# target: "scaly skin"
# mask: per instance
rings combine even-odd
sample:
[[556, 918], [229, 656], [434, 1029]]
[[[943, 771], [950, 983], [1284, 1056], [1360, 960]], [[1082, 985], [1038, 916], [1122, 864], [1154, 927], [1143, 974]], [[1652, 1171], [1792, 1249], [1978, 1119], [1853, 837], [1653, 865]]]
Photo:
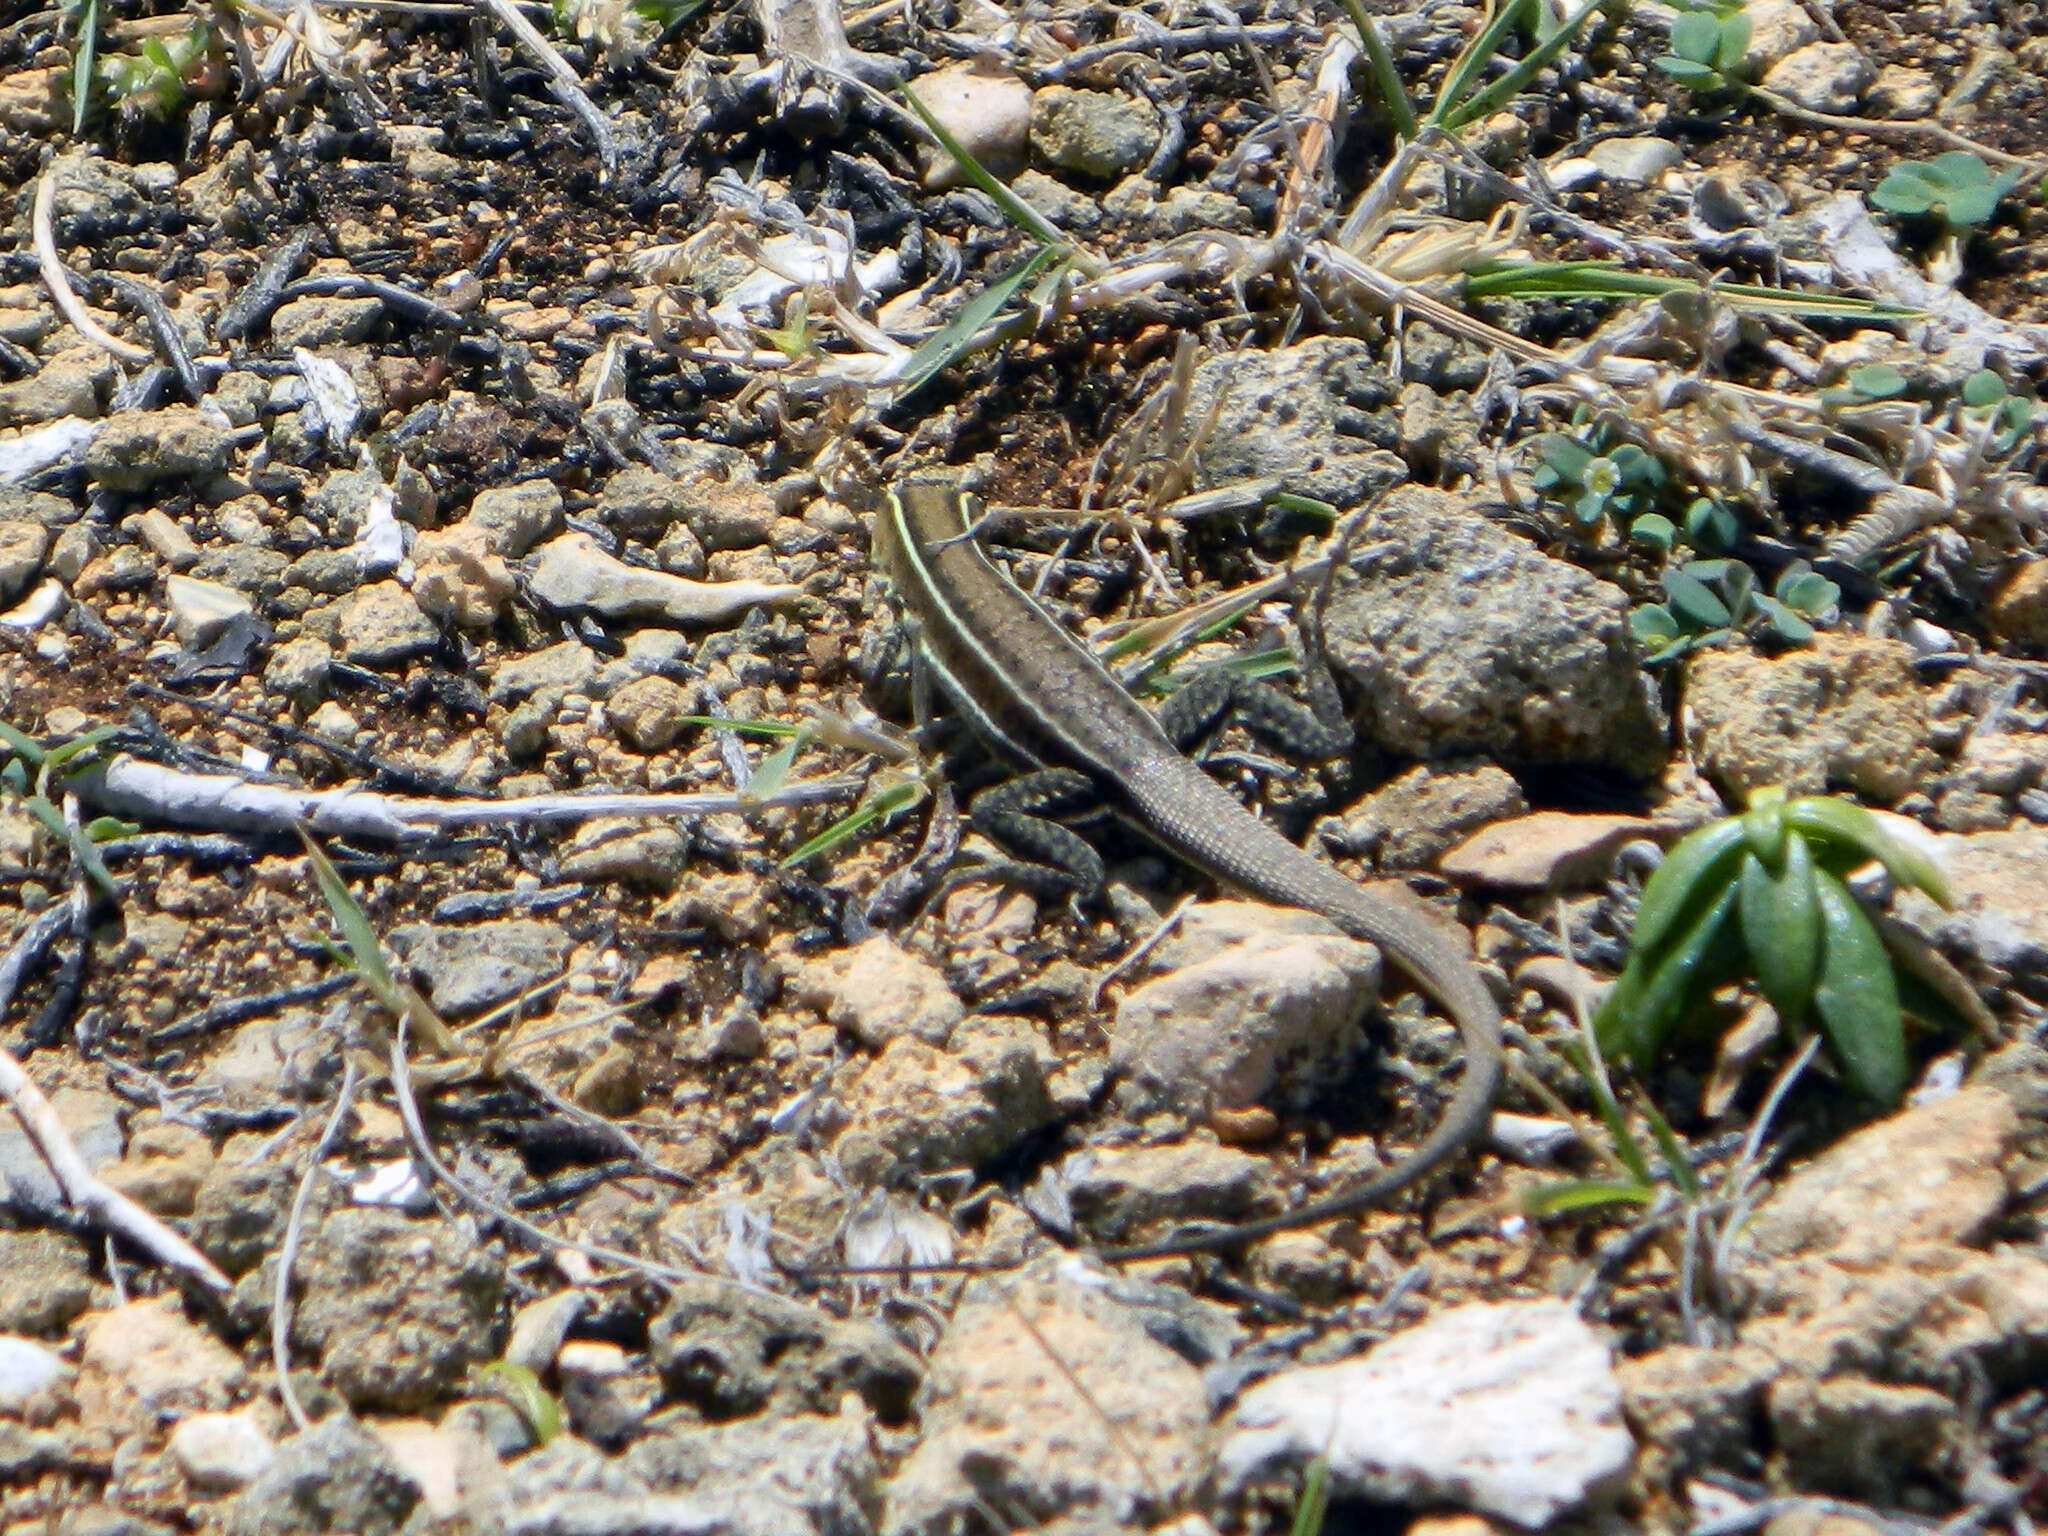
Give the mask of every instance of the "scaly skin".
[[1379, 946], [1456, 1022], [1467, 1054], [1463, 1077], [1441, 1120], [1424, 1141], [1399, 1162], [1363, 1185], [1271, 1218], [1099, 1253], [1107, 1261], [1135, 1260], [1224, 1247], [1367, 1209], [1419, 1179], [1482, 1135], [1502, 1073], [1501, 1023], [1498, 1008], [1470, 962], [1417, 909], [1361, 887], [1284, 838], [1176, 750], [1154, 720], [1065, 629], [993, 565], [970, 536], [960, 494], [950, 482], [912, 481], [893, 492], [875, 520], [875, 549], [945, 694], [997, 748], [1026, 767], [1075, 769], [1095, 781], [1105, 799], [1161, 846], [1219, 880], [1265, 900], [1317, 912], [1351, 935]]

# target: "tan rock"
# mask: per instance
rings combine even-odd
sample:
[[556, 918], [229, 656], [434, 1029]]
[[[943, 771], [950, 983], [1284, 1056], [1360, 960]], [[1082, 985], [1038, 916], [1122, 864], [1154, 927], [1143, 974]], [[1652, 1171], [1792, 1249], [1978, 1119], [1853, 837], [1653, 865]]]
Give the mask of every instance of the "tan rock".
[[1588, 888], [1606, 877], [1615, 854], [1626, 843], [1641, 838], [1666, 838], [1675, 828], [1641, 817], [1544, 811], [1492, 825], [1446, 853], [1439, 862], [1440, 873], [1463, 883], [1517, 891], [1560, 891]]

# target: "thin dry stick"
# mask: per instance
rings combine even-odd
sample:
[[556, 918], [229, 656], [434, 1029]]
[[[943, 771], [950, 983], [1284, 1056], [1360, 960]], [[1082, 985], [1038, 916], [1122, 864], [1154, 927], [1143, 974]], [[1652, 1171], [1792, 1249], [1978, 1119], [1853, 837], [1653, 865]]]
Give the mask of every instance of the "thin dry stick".
[[304, 1216], [322, 1161], [336, 1140], [360, 1080], [358, 1064], [348, 1058], [332, 1112], [310, 1157], [293, 1202], [278, 1259], [272, 1314], [271, 1347], [279, 1397], [297, 1428], [303, 1433], [312, 1425], [300, 1402], [290, 1376], [291, 1279], [300, 1241]]
[[66, 167], [64, 160], [53, 161], [39, 180], [32, 210], [32, 240], [41, 275], [59, 312], [81, 335], [122, 362], [138, 367], [153, 362], [156, 355], [149, 349], [114, 336], [97, 323], [71, 288], [68, 274], [61, 261], [55, 243], [53, 214], [57, 184]]
[[496, 17], [548, 74], [554, 95], [581, 120], [594, 139], [607, 178], [618, 171], [622, 154], [611, 124], [584, 90], [580, 79], [570, 65], [511, 0], [473, 0], [477, 12]]
[[[0, 1047], [0, 1091], [51, 1172], [67, 1202], [95, 1228], [124, 1239], [172, 1269], [224, 1294], [232, 1284], [199, 1250], [129, 1198], [103, 1183], [89, 1170], [54, 1109], [12, 1053]], [[10, 955], [0, 966], [0, 1016], [4, 1014], [26, 967]], [[18, 950], [36, 941], [46, 920], [38, 920], [17, 945]], [[59, 925], [69, 922], [69, 910], [58, 908]], [[55, 929], [41, 940], [47, 944]]]
[[567, 1250], [671, 1286], [701, 1279], [756, 1295], [786, 1300], [765, 1289], [731, 1277], [700, 1270], [683, 1270], [599, 1245], [585, 1243], [548, 1233], [523, 1217], [463, 1184], [439, 1158], [428, 1138], [413, 1089], [406, 1049], [407, 1022], [402, 1015], [392, 1035], [389, 1060], [393, 1093], [416, 1162], [464, 1204], [492, 1218], [545, 1252]]
[[1870, 119], [1829, 114], [1802, 107], [1780, 94], [1752, 84], [1747, 92], [1783, 115], [1805, 124], [1848, 133], [1858, 133], [1876, 137], [1913, 137], [1932, 138], [1956, 148], [1971, 152], [1992, 163], [2024, 168], [2032, 178], [2048, 171], [2048, 166], [2039, 160], [2010, 154], [1971, 139], [1932, 119]]

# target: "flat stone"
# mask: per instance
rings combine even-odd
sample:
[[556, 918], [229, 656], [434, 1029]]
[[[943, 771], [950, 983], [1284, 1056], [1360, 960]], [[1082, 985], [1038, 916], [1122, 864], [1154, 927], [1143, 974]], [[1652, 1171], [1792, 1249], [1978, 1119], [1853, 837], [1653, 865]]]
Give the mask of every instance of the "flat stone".
[[1873, 69], [1859, 48], [1848, 42], [1816, 41], [1803, 46], [1777, 62], [1764, 74], [1762, 85], [1812, 112], [1842, 115], [1854, 112], [1864, 89], [1876, 78]]
[[690, 692], [680, 684], [664, 676], [645, 676], [619, 687], [608, 699], [606, 712], [622, 742], [635, 751], [652, 754], [666, 750], [688, 729], [688, 718], [692, 713]]
[[525, 919], [510, 919], [459, 927], [408, 925], [390, 931], [387, 941], [421, 979], [436, 1010], [459, 1018], [482, 1012], [509, 1001], [560, 972], [574, 943], [557, 924]]
[[1402, 1505], [1454, 1503], [1536, 1530], [1565, 1512], [1621, 1490], [1633, 1461], [1635, 1445], [1620, 1416], [1621, 1396], [1607, 1344], [1564, 1302], [1545, 1300], [1459, 1306], [1394, 1336], [1355, 1360], [1289, 1370], [1255, 1385], [1238, 1400], [1217, 1462], [1227, 1488], [1301, 1468], [1318, 1454], [1327, 1457], [1334, 1494]]
[[493, 703], [515, 704], [541, 693], [594, 695], [601, 665], [595, 652], [577, 640], [565, 640], [500, 664], [490, 681], [490, 698]]
[[71, 1376], [71, 1367], [49, 1347], [33, 1340], [0, 1333], [0, 1413], [18, 1415], [35, 1399]]
[[88, 1308], [92, 1295], [92, 1278], [86, 1254], [77, 1239], [54, 1232], [0, 1232], [0, 1332], [55, 1337]]
[[590, 610], [614, 620], [657, 619], [682, 625], [718, 624], [734, 619], [754, 607], [787, 601], [802, 594], [799, 586], [750, 580], [700, 583], [630, 565], [604, 553], [588, 535], [571, 532], [555, 539], [541, 549], [530, 583], [535, 596], [555, 609]]
[[1607, 878], [1615, 854], [1627, 843], [1645, 838], [1667, 841], [1676, 828], [1646, 818], [1586, 813], [1538, 812], [1491, 825], [1446, 853], [1437, 866], [1443, 875], [1463, 883], [1513, 891], [1535, 892], [1585, 889]]
[[1037, 155], [1049, 165], [1109, 183], [1145, 167], [1160, 142], [1161, 129], [1157, 111], [1148, 103], [1122, 93], [1051, 85], [1034, 92], [1030, 112], [1030, 142]]
[[252, 1410], [191, 1415], [181, 1420], [172, 1428], [168, 1448], [171, 1456], [192, 1486], [207, 1493], [231, 1492], [249, 1485], [271, 1465], [276, 1453], [275, 1443]]
[[285, 302], [274, 311], [270, 323], [272, 338], [279, 347], [312, 349], [357, 343], [367, 339], [383, 318], [384, 305], [376, 298], [309, 296]]
[[237, 619], [254, 615], [254, 603], [247, 594], [216, 583], [185, 575], [171, 575], [166, 585], [174, 632], [187, 650], [198, 650], [209, 644]]
[[[1023, 170], [1026, 159], [1033, 101], [1032, 88], [1000, 65], [979, 58], [937, 69], [917, 79], [914, 89], [918, 99], [984, 169], [1007, 181]], [[920, 145], [919, 155], [925, 187], [938, 190], [966, 184], [967, 174], [952, 155], [934, 146]]]
[[189, 1321], [181, 1299], [175, 1294], [133, 1302], [86, 1317], [83, 1328], [82, 1370], [113, 1384], [151, 1414], [181, 1408], [207, 1410], [225, 1408], [246, 1377], [239, 1359], [206, 1330]]
[[848, 1177], [865, 1184], [886, 1185], [917, 1173], [980, 1166], [1052, 1122], [1056, 1113], [1045, 1084], [1053, 1063], [1050, 1051], [1029, 1021], [989, 1017], [965, 1021], [955, 1027], [946, 1052], [909, 1033], [896, 1035], [847, 1087], [841, 1097], [847, 1120], [833, 1148]]
[[334, 1414], [283, 1443], [269, 1467], [233, 1501], [224, 1524], [227, 1536], [300, 1536], [318, 1532], [347, 1533], [351, 1536], [394, 1536], [419, 1501], [420, 1492], [395, 1464], [379, 1440], [346, 1414]]
[[662, 823], [649, 824], [644, 818], [604, 819], [579, 828], [563, 852], [560, 871], [563, 880], [596, 884], [617, 882], [662, 892], [673, 890], [679, 882], [691, 856], [689, 838], [675, 826]]
[[943, 1044], [966, 1012], [939, 969], [903, 948], [888, 936], [878, 934], [850, 948], [833, 951], [806, 961], [787, 985], [792, 1001], [821, 1010], [827, 1021], [847, 1030], [864, 1045], [876, 1049], [905, 1033], [934, 1044]]
[[508, 486], [491, 488], [478, 492], [462, 525], [482, 532], [490, 553], [510, 559], [520, 558], [542, 540], [562, 530], [564, 506], [560, 490], [548, 479], [533, 479]]
[[413, 547], [415, 578], [410, 592], [424, 614], [469, 629], [485, 629], [494, 624], [515, 592], [514, 578], [503, 557], [491, 551], [486, 531], [466, 524], [420, 534]]
[[432, 653], [440, 643], [439, 631], [406, 589], [395, 582], [381, 582], [356, 592], [341, 602], [337, 628], [339, 650], [344, 659], [357, 665], [375, 668], [393, 668]]
[[1104, 1146], [1076, 1152], [1061, 1165], [1061, 1179], [1074, 1214], [1094, 1235], [1108, 1242], [1122, 1242], [1155, 1232], [1164, 1225], [1196, 1220], [1240, 1220], [1273, 1203], [1268, 1160], [1199, 1136], [1183, 1141], [1151, 1146]]
[[85, 449], [84, 464], [89, 479], [113, 492], [137, 492], [163, 481], [202, 481], [221, 473], [228, 463], [229, 447], [226, 433], [194, 408], [173, 407], [159, 410], [120, 412], [106, 418]]
[[1587, 149], [1586, 156], [1608, 180], [1627, 183], [1653, 183], [1683, 162], [1683, 152], [1678, 145], [1667, 139], [1653, 136], [1633, 136], [1603, 140]]

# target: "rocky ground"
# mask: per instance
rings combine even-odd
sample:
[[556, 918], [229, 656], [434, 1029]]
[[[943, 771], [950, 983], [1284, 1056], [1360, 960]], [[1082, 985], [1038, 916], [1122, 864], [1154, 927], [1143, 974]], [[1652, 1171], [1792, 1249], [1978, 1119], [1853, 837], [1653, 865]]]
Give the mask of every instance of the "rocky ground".
[[[102, 5], [94, 108], [75, 135], [69, 93], [81, 13], [19, 3], [0, 24], [0, 716], [14, 760], [0, 824], [0, 1080], [24, 1124], [0, 1137], [0, 1529], [13, 1533], [508, 1531], [803, 1534], [1286, 1530], [1321, 1458], [1334, 1530], [2032, 1531], [2048, 1504], [2048, 1243], [2044, 1243], [2048, 612], [2039, 390], [2048, 376], [2048, 18], [1995, 0], [1829, 8], [1765, 0], [1688, 83], [1668, 8], [1619, 9], [1425, 153], [1408, 155], [1334, 7], [905, 6], [713, 8], [664, 27], [613, 5], [567, 6], [555, 40], [576, 100], [496, 21], [429, 4], [363, 9]], [[1114, 833], [1106, 898], [1069, 908], [984, 882], [941, 887], [976, 764], [925, 760], [860, 513], [894, 476], [944, 464], [1014, 509], [988, 536], [1076, 629], [1106, 641], [1231, 590], [1253, 601], [1175, 664], [1272, 654], [1292, 619], [1285, 574], [1324, 572], [1322, 631], [1359, 747], [1311, 771], [1230, 728], [1208, 760], [1268, 816], [1360, 878], [1402, 881], [1464, 925], [1509, 1019], [1514, 1068], [1489, 1145], [1386, 1210], [1208, 1257], [1104, 1268], [1089, 1249], [1288, 1208], [1370, 1174], [1434, 1123], [1456, 1038], [1369, 949], [1300, 916], [1225, 900]], [[1768, 785], [1844, 793], [1924, 826], [1961, 899], [1892, 905], [1976, 985], [1998, 1022], [1982, 1039], [1917, 1038], [1907, 1106], [1874, 1112], [1743, 990], [1623, 1100], [1636, 1142], [1661, 1110], [1697, 1173], [1638, 1203], [1532, 1216], [1561, 1180], [1625, 1171], [1574, 1052], [1662, 848]], [[1643, 614], [1709, 543], [1779, 594], [1804, 559], [1839, 588], [1802, 626], [1753, 601], [1681, 655]], [[1985, 219], [1892, 216], [1865, 200], [1899, 164], [1972, 147], [2009, 180]], [[1621, 262], [1693, 283], [1662, 301], [1489, 293], [1466, 274], [1505, 257]], [[1484, 18], [1476, 6], [1368, 7], [1397, 73], [1425, 107]], [[901, 78], [1046, 221], [1039, 269], [1029, 216], [967, 179], [887, 90]], [[1646, 453], [1662, 480], [1557, 486], [1545, 432]], [[1730, 282], [1905, 305], [1890, 316], [1745, 309]], [[820, 858], [787, 855], [885, 789], [898, 813]], [[296, 824], [310, 825], [362, 917], [322, 897]], [[1721, 534], [1625, 538], [1708, 497]], [[718, 720], [810, 726], [794, 756]], [[848, 1276], [830, 1268], [958, 1261], [980, 1270]]]

